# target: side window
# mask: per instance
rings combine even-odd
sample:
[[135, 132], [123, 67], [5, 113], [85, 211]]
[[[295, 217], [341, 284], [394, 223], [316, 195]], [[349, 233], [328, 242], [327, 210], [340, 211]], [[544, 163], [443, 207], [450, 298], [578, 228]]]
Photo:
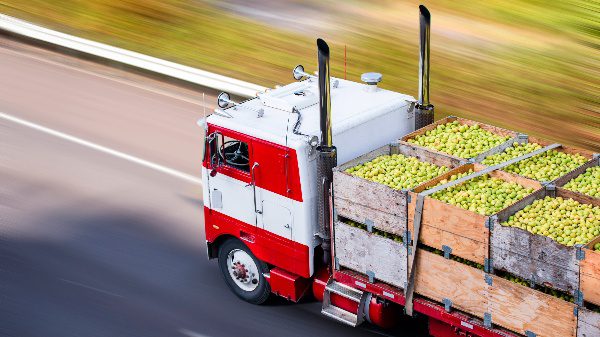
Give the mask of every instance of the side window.
[[249, 148], [247, 143], [227, 136], [220, 137], [218, 147], [219, 147], [218, 154], [221, 158], [222, 163], [226, 166], [240, 170], [249, 173], [250, 171], [250, 161]]

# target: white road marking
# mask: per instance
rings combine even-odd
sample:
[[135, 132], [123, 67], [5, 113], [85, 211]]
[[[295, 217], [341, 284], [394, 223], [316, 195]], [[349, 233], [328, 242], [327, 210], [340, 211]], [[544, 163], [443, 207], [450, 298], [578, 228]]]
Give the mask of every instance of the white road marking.
[[19, 56], [26, 57], [41, 62], [49, 64], [71, 70], [83, 73], [88, 75], [97, 77], [140, 89], [171, 98], [193, 104], [202, 106], [206, 108], [213, 108], [210, 106], [206, 106], [203, 102], [187, 98], [176, 94], [170, 93], [160, 89], [152, 88], [138, 84], [132, 81], [128, 81], [115, 78], [90, 71], [74, 67], [55, 61], [53, 61], [34, 56], [26, 53], [7, 49], [2, 49], [2, 52], [15, 54]]
[[102, 293], [104, 294], [122, 298], [124, 296], [115, 293], [98, 288], [80, 283], [75, 281], [59, 278], [61, 281], [91, 290]]
[[92, 149], [135, 163], [155, 170], [187, 181], [195, 184], [202, 185], [202, 180], [196, 177], [171, 168], [148, 161], [141, 158], [124, 153], [95, 143], [49, 128], [5, 113], [0, 112], [0, 118], [10, 121], [14, 123], [34, 129], [54, 136]]
[[197, 333], [190, 330], [184, 329], [183, 328], [178, 331], [181, 333], [189, 337], [209, 337], [206, 335]]

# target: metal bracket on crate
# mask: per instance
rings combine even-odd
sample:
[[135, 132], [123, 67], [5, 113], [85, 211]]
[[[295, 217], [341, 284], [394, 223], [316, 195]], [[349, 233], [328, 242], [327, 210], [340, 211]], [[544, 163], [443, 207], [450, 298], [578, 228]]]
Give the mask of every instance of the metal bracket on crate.
[[446, 298], [445, 297], [442, 301], [443, 304], [446, 312], [450, 312], [450, 311], [452, 307], [452, 301], [450, 299]]
[[584, 301], [584, 297], [583, 293], [579, 290], [576, 290], [574, 295], [574, 301], [576, 305], [581, 306], [582, 306]]
[[529, 139], [528, 135], [526, 134], [519, 133], [517, 136], [517, 141], [519, 144], [523, 144], [528, 143]]
[[484, 312], [484, 326], [487, 328], [492, 328], [492, 317], [491, 313]]
[[585, 259], [585, 252], [583, 249], [583, 245], [581, 244], [577, 244], [576, 246], [575, 244], [576, 250], [576, 259], [579, 261], [581, 261]]
[[375, 272], [368, 270], [366, 272], [367, 277], [368, 275], [369, 283], [374, 283], [375, 273]]
[[405, 247], [409, 247], [411, 243], [411, 232], [407, 230], [404, 234], [402, 238], [403, 239], [403, 243]]
[[579, 307], [575, 306], [573, 312], [574, 316], [577, 317], [578, 317], [579, 309]]
[[334, 266], [335, 270], [340, 270], [339, 260], [336, 256], [334, 259]]
[[491, 231], [492, 231], [494, 227], [494, 223], [497, 218], [497, 215], [492, 215], [494, 216], [489, 216], [485, 221], [485, 228], [486, 228]]
[[444, 258], [449, 259], [452, 252], [452, 248], [450, 246], [444, 245], [443, 244], [442, 249], [444, 253]]
[[491, 275], [487, 274], [485, 274], [484, 278], [486, 283], [491, 286], [493, 285], [493, 279]]
[[411, 190], [407, 190], [405, 189], [401, 191], [404, 192], [406, 197], [407, 203], [411, 203], [412, 199], [411, 194], [408, 192]]
[[525, 332], [526, 337], [537, 337], [537, 336], [534, 332], [527, 330]]
[[550, 182], [545, 182], [545, 186], [544, 184], [546, 191], [548, 191], [550, 194], [550, 196], [555, 197], [556, 191], [556, 185]]
[[487, 273], [493, 273], [493, 263], [492, 258], [484, 258], [484, 271]]
[[370, 234], [371, 233], [373, 232], [374, 222], [374, 221], [369, 219], [365, 219], [365, 225], [367, 226], [367, 230]]
[[534, 288], [536, 284], [536, 279], [535, 274], [532, 274], [530, 279], [529, 280], [529, 284], [530, 288]]
[[600, 163], [600, 153], [594, 153], [593, 155], [593, 159], [598, 159]]

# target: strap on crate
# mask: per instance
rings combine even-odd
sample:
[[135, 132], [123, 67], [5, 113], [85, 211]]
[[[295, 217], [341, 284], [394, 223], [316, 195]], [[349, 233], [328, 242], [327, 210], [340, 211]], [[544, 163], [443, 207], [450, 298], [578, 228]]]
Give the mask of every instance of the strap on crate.
[[413, 314], [413, 306], [415, 270], [416, 266], [415, 262], [417, 253], [417, 246], [419, 239], [423, 208], [425, 197], [450, 187], [455, 186], [467, 181], [524, 160], [561, 146], [561, 144], [555, 143], [540, 149], [493, 166], [488, 167], [482, 170], [431, 189], [418, 194], [415, 207], [412, 249], [408, 248], [412, 253], [407, 254], [408, 263], [407, 274], [407, 284], [404, 291], [406, 300], [405, 303], [405, 313], [411, 317]]

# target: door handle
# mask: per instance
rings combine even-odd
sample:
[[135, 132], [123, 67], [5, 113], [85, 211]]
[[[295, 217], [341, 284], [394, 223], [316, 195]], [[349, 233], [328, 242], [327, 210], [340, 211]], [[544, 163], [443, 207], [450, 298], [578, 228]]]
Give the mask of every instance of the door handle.
[[290, 229], [290, 225], [288, 224], [287, 223], [284, 227], [287, 229]]
[[[255, 213], [260, 214], [262, 214], [262, 211], [258, 210], [257, 206], [256, 191], [255, 168], [259, 167], [259, 164], [260, 163], [256, 162], [252, 165], [251, 170], [251, 181], [250, 185], [252, 185], [253, 189], [253, 196]], [[258, 221], [255, 217], [255, 225], [258, 226]]]

